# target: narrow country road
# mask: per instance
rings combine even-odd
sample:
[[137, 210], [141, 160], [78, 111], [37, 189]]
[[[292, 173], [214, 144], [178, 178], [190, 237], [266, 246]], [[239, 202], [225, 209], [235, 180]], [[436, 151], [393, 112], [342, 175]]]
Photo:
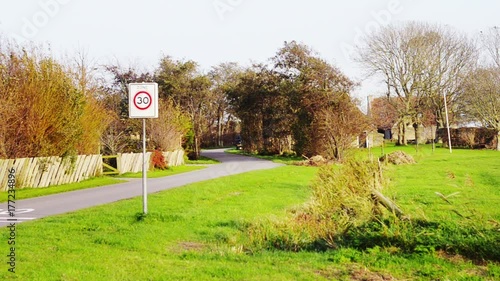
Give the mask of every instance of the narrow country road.
[[[0, 204], [0, 226], [8, 225], [13, 222], [17, 223], [74, 211], [90, 207], [109, 203], [138, 196], [142, 196], [142, 183], [141, 179], [134, 179], [129, 182], [63, 193], [16, 201], [15, 206], [16, 210], [15, 215], [15, 222], [9, 216], [7, 202]], [[274, 168], [281, 165], [265, 160], [243, 156], [224, 153], [224, 149], [202, 151], [202, 155], [221, 161], [220, 164], [212, 165], [205, 169], [195, 171], [161, 178], [147, 179], [148, 194], [177, 187], [196, 182], [257, 170]]]

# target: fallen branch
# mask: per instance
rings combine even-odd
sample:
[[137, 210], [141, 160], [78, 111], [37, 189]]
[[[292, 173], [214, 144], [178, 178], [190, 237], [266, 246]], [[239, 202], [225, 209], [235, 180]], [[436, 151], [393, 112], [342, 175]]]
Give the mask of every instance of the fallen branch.
[[393, 202], [378, 191], [374, 189], [372, 190], [372, 194], [380, 204], [393, 213], [395, 213], [397, 217], [401, 219], [402, 218], [404, 214], [400, 208]]

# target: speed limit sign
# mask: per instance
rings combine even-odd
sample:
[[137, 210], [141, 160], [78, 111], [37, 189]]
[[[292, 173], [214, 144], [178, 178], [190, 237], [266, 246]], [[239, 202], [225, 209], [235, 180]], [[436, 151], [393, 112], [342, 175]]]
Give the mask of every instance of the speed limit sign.
[[158, 118], [158, 87], [157, 83], [129, 83], [129, 118]]

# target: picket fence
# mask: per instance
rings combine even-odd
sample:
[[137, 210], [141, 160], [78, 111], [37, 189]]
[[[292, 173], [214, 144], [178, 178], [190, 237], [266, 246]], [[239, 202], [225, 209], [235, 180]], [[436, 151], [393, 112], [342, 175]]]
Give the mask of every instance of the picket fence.
[[[40, 188], [57, 185], [79, 182], [86, 179], [97, 176], [102, 175], [103, 171], [102, 159], [102, 155], [79, 155], [75, 158], [47, 157], [23, 158], [13, 159], [0, 159], [0, 190], [4, 191], [8, 189], [7, 185], [9, 176], [9, 172], [13, 167], [16, 181], [16, 188], [22, 188], [26, 187], [35, 188]], [[118, 169], [120, 174], [128, 172], [138, 172], [142, 171], [142, 153], [125, 153], [123, 154], [118, 154], [117, 161]], [[169, 166], [178, 166], [184, 164], [184, 151], [180, 149], [172, 152], [163, 152], [164, 156]], [[151, 153], [146, 153], [146, 162], [150, 164]]]
[[[120, 174], [128, 172], [132, 172], [136, 173], [142, 171], [142, 153], [124, 153], [122, 154], [118, 154], [117, 163]], [[184, 150], [178, 148], [178, 150], [166, 152], [162, 152], [164, 157], [169, 166], [179, 166], [184, 164]], [[146, 156], [146, 160], [150, 167], [148, 168], [152, 168], [150, 158], [152, 153], [147, 151]]]

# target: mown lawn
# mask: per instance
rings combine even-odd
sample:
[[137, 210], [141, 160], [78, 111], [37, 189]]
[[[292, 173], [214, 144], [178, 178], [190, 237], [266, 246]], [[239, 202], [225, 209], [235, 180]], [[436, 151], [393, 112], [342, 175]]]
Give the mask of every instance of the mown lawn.
[[[44, 188], [28, 188], [16, 189], [16, 200], [19, 200], [37, 197], [54, 194], [72, 191], [89, 188], [114, 184], [125, 182], [125, 180], [121, 180], [116, 178], [108, 177], [95, 177], [81, 182], [48, 187]], [[0, 194], [0, 202], [7, 202], [8, 198], [8, 192], [3, 190]]]
[[[167, 169], [162, 170], [158, 169], [148, 171], [147, 173], [147, 177], [150, 178], [157, 178], [169, 176], [188, 172], [203, 169], [207, 167], [200, 164], [199, 165], [201, 166], [188, 166], [184, 165], [182, 166], [170, 167]], [[115, 176], [118, 178], [142, 178], [142, 172], [137, 172], [139, 173], [126, 173], [121, 175]]]
[[[500, 206], [500, 152], [488, 150], [476, 150], [454, 149], [450, 155], [449, 149], [439, 148], [433, 152], [430, 146], [424, 146], [420, 145], [417, 153], [414, 145], [404, 148], [392, 146], [387, 148], [386, 152], [397, 150], [402, 150], [413, 156], [418, 163], [414, 165], [392, 166], [385, 173], [393, 181], [389, 184], [388, 193], [413, 216], [426, 215], [429, 219], [444, 220], [450, 220], [461, 219], [460, 214], [466, 218], [500, 221], [500, 208], [494, 206]], [[445, 195], [446, 201], [436, 193]], [[374, 154], [381, 151], [373, 150]]]
[[[320, 252], [253, 251], [246, 246], [248, 224], [265, 219], [278, 220], [307, 201], [309, 197], [308, 183], [316, 176], [317, 168], [286, 166], [270, 170], [253, 172], [199, 183], [150, 195], [149, 200], [150, 213], [145, 217], [139, 214], [141, 207], [141, 197], [21, 224], [17, 227], [16, 248], [16, 274], [9, 273], [7, 263], [0, 273], [0, 280], [391, 280], [498, 280], [500, 273], [499, 261], [472, 261], [460, 256], [450, 256], [441, 252], [401, 253], [394, 249], [377, 247], [365, 250], [344, 248]], [[415, 165], [392, 167], [386, 173], [391, 179], [390, 185], [384, 192], [394, 197], [405, 212], [417, 216], [425, 216], [438, 220], [446, 219], [459, 222], [465, 219], [449, 209], [455, 208], [466, 217], [471, 209], [486, 221], [499, 221], [499, 186], [497, 181], [500, 177], [499, 153], [491, 151], [456, 151], [451, 155], [445, 153], [444, 149], [433, 153], [422, 150], [416, 157], [419, 163]], [[435, 195], [436, 191], [445, 194], [461, 192], [449, 198], [450, 204]], [[7, 242], [9, 233], [5, 228], [0, 235]], [[10, 246], [5, 242], [3, 251], [7, 256]]]

